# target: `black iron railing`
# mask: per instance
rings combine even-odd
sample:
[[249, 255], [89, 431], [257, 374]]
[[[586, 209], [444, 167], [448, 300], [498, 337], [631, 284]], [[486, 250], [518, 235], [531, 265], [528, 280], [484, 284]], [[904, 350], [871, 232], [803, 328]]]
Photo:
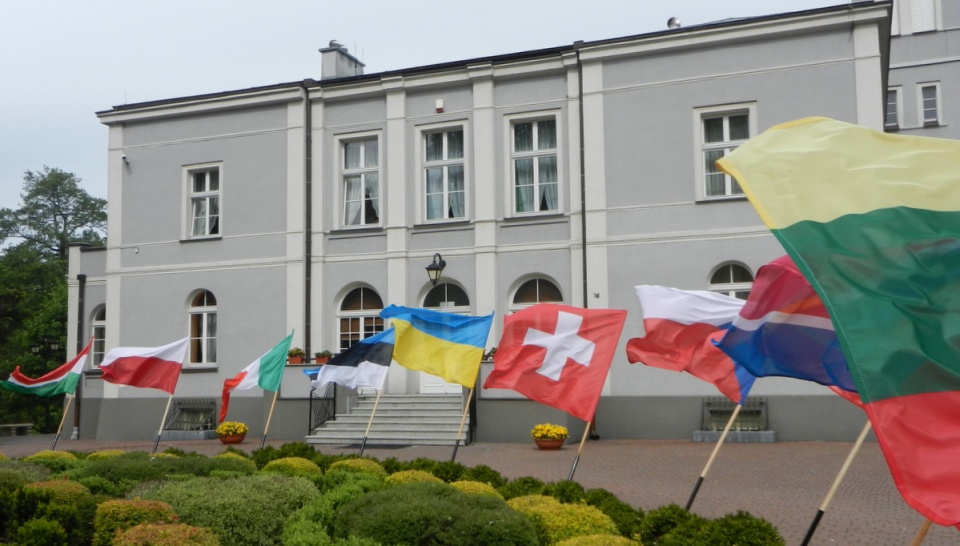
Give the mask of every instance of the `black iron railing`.
[[337, 391], [335, 383], [329, 383], [320, 391], [311, 387], [310, 394], [310, 399], [308, 423], [308, 434], [311, 434], [315, 428], [336, 417], [336, 395]]
[[[731, 427], [731, 431], [759, 431], [768, 429], [767, 401], [762, 398], [748, 397]], [[702, 405], [702, 411], [701, 430], [714, 431], [723, 430], [737, 405], [728, 398], [704, 398]]]

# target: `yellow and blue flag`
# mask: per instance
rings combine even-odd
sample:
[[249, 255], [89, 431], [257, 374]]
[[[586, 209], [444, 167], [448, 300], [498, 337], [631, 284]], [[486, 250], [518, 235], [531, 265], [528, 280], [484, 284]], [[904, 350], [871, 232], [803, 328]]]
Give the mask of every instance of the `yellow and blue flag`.
[[409, 369], [423, 371], [440, 377], [449, 382], [473, 388], [478, 374], [480, 363], [493, 319], [493, 313], [486, 316], [460, 315], [431, 310], [390, 305], [381, 312], [381, 318], [391, 319], [395, 332], [393, 359], [399, 364]]

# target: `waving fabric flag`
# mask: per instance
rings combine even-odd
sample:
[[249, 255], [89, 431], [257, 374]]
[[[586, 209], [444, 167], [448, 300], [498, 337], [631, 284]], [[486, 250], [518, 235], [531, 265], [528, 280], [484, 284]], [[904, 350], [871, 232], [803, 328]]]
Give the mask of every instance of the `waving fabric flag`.
[[364, 387], [382, 389], [393, 355], [395, 330], [391, 328], [372, 336], [361, 340], [346, 350], [332, 357], [328, 363], [316, 369], [316, 375], [311, 377], [311, 387], [319, 389], [332, 382], [353, 389]]
[[14, 369], [7, 381], [0, 383], [0, 387], [23, 394], [29, 394], [47, 397], [62, 394], [74, 394], [82, 374], [92, 343], [92, 338], [87, 346], [70, 361], [40, 377], [35, 379], [27, 377], [21, 373], [19, 365]]
[[505, 317], [503, 334], [494, 357], [494, 368], [484, 383], [483, 388], [501, 388], [515, 390], [531, 399], [565, 411], [585, 421], [592, 421], [626, 317], [626, 311], [606, 309], [585, 309], [556, 304], [540, 303]]
[[629, 339], [626, 346], [628, 361], [679, 372], [685, 371], [704, 381], [714, 384], [722, 394], [738, 404], [745, 400], [756, 378], [714, 345], [719, 340], [736, 317], [745, 301], [714, 292], [695, 290], [684, 290], [654, 285], [643, 285], [635, 287], [643, 312], [645, 337]]
[[753, 205], [822, 299], [828, 309], [855, 382], [898, 489], [908, 504], [935, 523], [952, 526], [960, 523], [960, 275], [960, 141], [888, 134], [824, 118], [809, 118], [777, 126], [746, 143], [717, 163], [723, 170], [736, 178]]
[[393, 358], [397, 363], [409, 369], [423, 371], [469, 388], [474, 387], [484, 349], [492, 322], [493, 314], [486, 316], [468, 316], [417, 308], [410, 308], [391, 305], [381, 312], [381, 317], [391, 319], [395, 332], [395, 340]]
[[172, 395], [176, 387], [188, 346], [189, 337], [160, 347], [120, 347], [109, 350], [100, 365], [103, 380], [112, 383], [145, 388], [153, 388], [165, 391]]
[[717, 345], [736, 362], [745, 367], [754, 377], [783, 376], [812, 381], [828, 386], [836, 386], [847, 391], [857, 391], [826, 308], [822, 301], [788, 256], [784, 256], [760, 267], [746, 303]]
[[222, 422], [226, 417], [229, 405], [230, 393], [236, 390], [245, 390], [257, 386], [266, 391], [278, 392], [282, 378], [294, 332], [292, 331], [286, 338], [273, 348], [246, 367], [235, 377], [225, 380], [222, 391], [222, 401], [219, 421]]

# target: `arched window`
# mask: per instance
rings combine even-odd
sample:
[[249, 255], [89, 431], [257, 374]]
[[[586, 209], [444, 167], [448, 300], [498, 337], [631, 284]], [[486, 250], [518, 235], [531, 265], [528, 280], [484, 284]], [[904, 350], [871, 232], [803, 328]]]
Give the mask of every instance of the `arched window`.
[[741, 299], [747, 299], [751, 290], [753, 281], [753, 276], [747, 268], [741, 265], [735, 264], [728, 264], [718, 267], [711, 276], [708, 288], [710, 290]]
[[344, 351], [362, 339], [369, 337], [384, 330], [384, 321], [379, 315], [383, 307], [382, 299], [372, 288], [360, 287], [350, 291], [342, 301], [339, 313], [339, 352]]
[[463, 289], [456, 285], [448, 282], [445, 282], [433, 287], [426, 295], [423, 302], [423, 307], [445, 311], [456, 312], [461, 312], [465, 308], [468, 313], [470, 303], [469, 298]]
[[534, 278], [525, 282], [516, 290], [511, 303], [511, 310], [518, 310], [539, 303], [547, 302], [556, 303], [563, 303], [563, 297], [561, 291], [555, 284], [548, 280], [543, 278]]
[[206, 290], [201, 290], [195, 294], [191, 300], [189, 312], [190, 338], [190, 350], [189, 363], [199, 365], [215, 365], [217, 361], [217, 344], [216, 340], [217, 326], [217, 302], [214, 294]]
[[91, 350], [91, 358], [92, 366], [99, 366], [103, 359], [105, 352], [106, 330], [106, 323], [105, 306], [99, 306], [94, 313], [91, 325], [91, 332], [93, 339]]

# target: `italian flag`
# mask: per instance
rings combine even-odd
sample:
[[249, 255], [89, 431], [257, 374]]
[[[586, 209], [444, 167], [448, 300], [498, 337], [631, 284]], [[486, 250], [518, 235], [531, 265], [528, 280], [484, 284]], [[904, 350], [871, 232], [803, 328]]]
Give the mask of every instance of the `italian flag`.
[[290, 335], [273, 348], [250, 364], [234, 377], [224, 381], [222, 393], [222, 404], [218, 422], [224, 421], [228, 410], [230, 393], [236, 390], [245, 390], [258, 386], [264, 390], [275, 392], [279, 389], [290, 346], [294, 334], [292, 330]]
[[0, 387], [23, 394], [29, 394], [48, 397], [63, 394], [73, 395], [81, 377], [92, 343], [92, 338], [86, 347], [70, 361], [42, 376], [35, 379], [30, 378], [22, 374], [18, 365], [5, 382], [0, 383]]
[[720, 168], [735, 177], [767, 226], [771, 229], [826, 305], [856, 385], [897, 486], [906, 502], [931, 521], [943, 525], [960, 524], [960, 141], [888, 134], [824, 118], [809, 118], [773, 127], [717, 162]]

